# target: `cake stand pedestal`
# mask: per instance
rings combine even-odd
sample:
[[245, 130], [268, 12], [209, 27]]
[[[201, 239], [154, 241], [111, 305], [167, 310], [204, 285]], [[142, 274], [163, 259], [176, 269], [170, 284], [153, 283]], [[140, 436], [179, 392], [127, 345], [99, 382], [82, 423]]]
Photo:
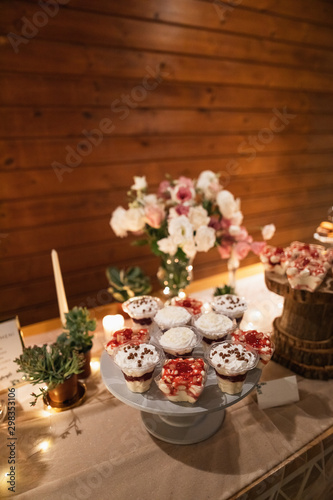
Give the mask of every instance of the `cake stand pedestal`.
[[325, 279], [318, 289], [313, 292], [304, 290], [292, 289], [289, 284], [287, 277], [268, 272], [265, 273], [265, 281], [268, 289], [284, 297], [284, 306], [282, 316], [274, 319], [274, 331], [275, 351], [272, 359], [306, 378], [326, 380], [333, 377], [333, 278], [330, 270]]
[[261, 377], [261, 370], [257, 369], [251, 370], [247, 375], [242, 392], [236, 395], [229, 395], [221, 392], [217, 385], [215, 371], [210, 366], [204, 391], [197, 402], [193, 404], [185, 403], [173, 403], [167, 399], [153, 380], [150, 390], [143, 394], [130, 392], [127, 387], [121, 370], [112, 361], [107, 352], [102, 352], [100, 368], [103, 381], [109, 391], [118, 399], [128, 405], [141, 411], [141, 415], [144, 426], [151, 435], [163, 441], [174, 444], [191, 444], [200, 442], [210, 437], [219, 429], [223, 422], [226, 408], [238, 402], [252, 392]]

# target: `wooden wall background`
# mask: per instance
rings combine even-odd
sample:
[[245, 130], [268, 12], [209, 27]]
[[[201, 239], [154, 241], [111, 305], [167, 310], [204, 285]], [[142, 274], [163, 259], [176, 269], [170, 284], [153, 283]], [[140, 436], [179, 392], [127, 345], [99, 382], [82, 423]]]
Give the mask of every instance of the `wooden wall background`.
[[[132, 248], [129, 239], [115, 238], [109, 226], [110, 213], [119, 205], [124, 203], [133, 175], [146, 175], [151, 188], [155, 189], [166, 173], [196, 177], [204, 168], [226, 173], [231, 160], [237, 161], [237, 169], [232, 172], [226, 188], [241, 197], [246, 226], [255, 236], [259, 235], [258, 227], [274, 221], [278, 229], [273, 242], [283, 245], [294, 239], [311, 241], [314, 228], [324, 218], [332, 202], [333, 98], [333, 4], [323, 0], [231, 0], [225, 2], [197, 0], [95, 0], [62, 0], [58, 15], [46, 17], [37, 1], [1, 0], [0, 81], [1, 94], [0, 151], [0, 319], [18, 313], [23, 325], [58, 315], [50, 252], [53, 247], [58, 250], [70, 307], [82, 302], [90, 306], [107, 302], [105, 268], [111, 264], [123, 267], [136, 263], [154, 277], [158, 261], [152, 257], [148, 248]], [[59, 182], [51, 166], [52, 162], [65, 163], [67, 145], [75, 149], [85, 138], [81, 131], [96, 129], [105, 117], [113, 121], [114, 129], [89, 155], [82, 145], [82, 162]], [[226, 269], [216, 250], [196, 257], [194, 274], [198, 278]], [[273, 139], [266, 133], [274, 115], [273, 108], [296, 115]], [[150, 72], [159, 75], [161, 83], [144, 98], [136, 88]], [[125, 119], [117, 100], [132, 92], [135, 100]], [[9, 32], [32, 38], [19, 41], [15, 52], [8, 37]], [[259, 139], [251, 159], [248, 149], [249, 136]], [[40, 25], [32, 37], [26, 19]], [[244, 263], [257, 262], [257, 257], [250, 257]]]

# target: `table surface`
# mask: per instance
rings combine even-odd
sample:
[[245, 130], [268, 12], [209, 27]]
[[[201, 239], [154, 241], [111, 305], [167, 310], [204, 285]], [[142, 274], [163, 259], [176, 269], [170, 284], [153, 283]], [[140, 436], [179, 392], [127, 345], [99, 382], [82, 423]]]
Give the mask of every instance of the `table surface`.
[[[94, 342], [91, 377], [87, 380], [87, 399], [82, 406], [60, 413], [45, 410], [41, 401], [34, 409], [29, 407], [31, 385], [16, 387], [16, 498], [31, 500], [109, 499], [118, 500], [141, 500], [152, 497], [159, 500], [209, 498], [221, 500], [234, 498], [259, 499], [282, 478], [281, 472], [294, 465], [299, 460], [305, 463], [304, 452], [314, 440], [322, 446], [321, 435], [330, 436], [333, 424], [332, 380], [327, 382], [310, 380], [297, 376], [300, 400], [294, 404], [262, 410], [257, 405], [255, 391], [238, 403], [227, 409], [225, 421], [219, 431], [206, 441], [192, 445], [174, 445], [160, 441], [148, 434], [141, 421], [140, 412], [113, 397], [102, 382], [99, 371], [99, 361], [105, 339], [99, 319]], [[272, 320], [281, 313], [284, 300], [266, 289], [263, 272], [237, 280], [237, 291], [249, 301], [249, 307], [241, 326], [245, 329], [257, 328], [267, 332], [271, 328]], [[57, 328], [48, 330], [45, 322], [41, 331], [39, 326], [24, 329], [29, 335], [25, 337], [26, 345], [55, 340], [59, 332]], [[262, 372], [262, 382], [292, 375], [290, 371], [271, 361]], [[13, 496], [7, 489], [5, 472], [8, 472], [7, 453], [0, 453], [0, 497]], [[194, 286], [190, 295], [210, 301], [213, 289], [207, 287], [201, 291]], [[1, 450], [5, 449], [8, 442], [7, 421], [0, 425]], [[260, 487], [260, 495], [250, 496], [256, 484]], [[108, 314], [105, 306], [103, 313]]]

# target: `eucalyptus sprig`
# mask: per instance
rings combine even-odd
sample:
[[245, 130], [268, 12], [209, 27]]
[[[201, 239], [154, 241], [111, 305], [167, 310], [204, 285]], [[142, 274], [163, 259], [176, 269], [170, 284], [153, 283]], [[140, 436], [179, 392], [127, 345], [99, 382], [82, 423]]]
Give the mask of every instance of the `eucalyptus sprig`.
[[130, 298], [140, 295], [146, 295], [150, 293], [152, 289], [149, 277], [145, 275], [141, 268], [137, 266], [119, 270], [117, 267], [111, 266], [107, 268], [106, 273], [110, 286], [108, 290], [117, 302], [124, 302]]
[[47, 384], [47, 389], [41, 388], [38, 395], [34, 393], [30, 394], [36, 399], [29, 404], [33, 407], [36, 403], [38, 397], [45, 395], [72, 375], [80, 373], [84, 362], [84, 356], [76, 351], [64, 346], [60, 346], [57, 342], [49, 345], [45, 344], [42, 346], [35, 346], [24, 348], [23, 353], [13, 361], [19, 365], [18, 372], [24, 373], [32, 385], [43, 384]]

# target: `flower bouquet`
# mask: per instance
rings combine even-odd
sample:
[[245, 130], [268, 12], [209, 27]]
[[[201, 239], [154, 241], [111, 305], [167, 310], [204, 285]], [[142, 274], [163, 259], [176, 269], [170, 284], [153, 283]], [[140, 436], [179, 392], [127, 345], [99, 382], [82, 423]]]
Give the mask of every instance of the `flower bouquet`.
[[[255, 242], [242, 224], [243, 215], [240, 209], [240, 200], [234, 198], [233, 194], [223, 188], [219, 181], [219, 175], [207, 169], [195, 180], [182, 176], [175, 180], [170, 177], [160, 183], [157, 193], [149, 195], [146, 177], [134, 177], [134, 182], [128, 194], [129, 198], [128, 209], [118, 206], [112, 214], [110, 225], [117, 236], [124, 237], [131, 233], [137, 235], [138, 239], [135, 243], [139, 245], [149, 244], [153, 253], [161, 257], [161, 266], [158, 272], [158, 277], [165, 288], [164, 293], [174, 296], [191, 281], [192, 262], [197, 252], [206, 252], [215, 246], [223, 259], [229, 259], [230, 266], [237, 268], [240, 260], [246, 257], [250, 250], [258, 255], [266, 245], [265, 241]], [[265, 240], [273, 236], [276, 227], [272, 224], [263, 228], [262, 233]]]

